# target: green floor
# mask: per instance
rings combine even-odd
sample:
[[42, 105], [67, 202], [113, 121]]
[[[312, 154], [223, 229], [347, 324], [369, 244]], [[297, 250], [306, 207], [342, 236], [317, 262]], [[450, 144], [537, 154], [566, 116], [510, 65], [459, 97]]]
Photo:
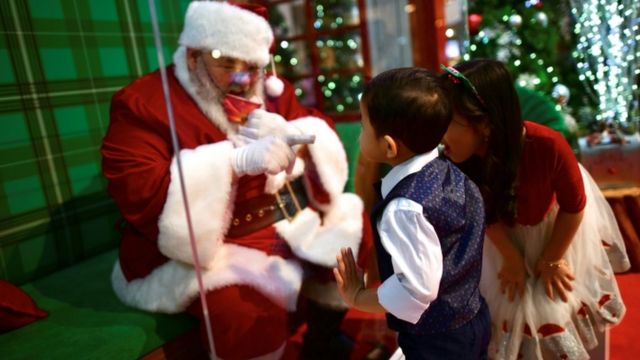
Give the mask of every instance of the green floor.
[[26, 285], [22, 287], [34, 300], [38, 306], [50, 313], [48, 317], [21, 328], [0, 336], [0, 358], [5, 359], [136, 359], [195, 326], [195, 320], [186, 315], [175, 316], [171, 315], [150, 314], [129, 308], [120, 303], [113, 292], [110, 283], [110, 275], [116, 256], [116, 251], [110, 251], [95, 258]]

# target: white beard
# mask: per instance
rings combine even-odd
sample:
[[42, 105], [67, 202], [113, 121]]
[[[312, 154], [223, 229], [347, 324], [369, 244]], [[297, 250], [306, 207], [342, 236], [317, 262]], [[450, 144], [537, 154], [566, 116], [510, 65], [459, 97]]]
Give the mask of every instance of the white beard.
[[[204, 61], [200, 58], [197, 62], [195, 71], [190, 72], [187, 66], [186, 59], [186, 47], [180, 46], [173, 55], [173, 61], [175, 65], [175, 75], [180, 83], [195, 102], [208, 119], [229, 137], [237, 134], [238, 128], [238, 124], [229, 121], [222, 105], [224, 94], [220, 89], [212, 80], [207, 71]], [[264, 92], [263, 79], [259, 78], [247, 98], [258, 97], [264, 104]]]

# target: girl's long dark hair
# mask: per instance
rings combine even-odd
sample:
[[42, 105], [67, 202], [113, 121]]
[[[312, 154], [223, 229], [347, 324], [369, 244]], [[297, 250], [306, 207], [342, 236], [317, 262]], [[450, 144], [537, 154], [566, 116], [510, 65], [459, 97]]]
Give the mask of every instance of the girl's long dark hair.
[[[517, 212], [516, 194], [518, 170], [522, 152], [523, 124], [518, 97], [510, 73], [502, 63], [494, 60], [479, 59], [460, 63], [454, 67], [467, 77], [476, 89], [482, 101], [478, 100], [472, 91], [461, 83], [449, 81], [454, 110], [471, 123], [476, 129], [480, 129], [481, 125], [488, 125], [490, 132], [487, 140], [487, 151], [484, 157], [475, 156], [458, 165], [480, 188], [485, 204], [487, 223], [491, 224], [500, 220], [511, 226], [515, 223]], [[449, 77], [446, 73], [443, 77]]]

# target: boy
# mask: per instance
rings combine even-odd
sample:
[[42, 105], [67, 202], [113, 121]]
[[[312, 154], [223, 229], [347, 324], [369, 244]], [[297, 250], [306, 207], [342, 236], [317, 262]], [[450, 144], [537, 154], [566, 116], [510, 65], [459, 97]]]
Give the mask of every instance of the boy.
[[451, 105], [438, 78], [426, 70], [414, 68], [388, 70], [375, 77], [365, 88], [360, 105], [362, 114], [361, 153], [370, 161], [389, 164], [393, 169], [382, 179], [380, 191], [382, 199], [373, 209], [371, 216], [375, 229], [375, 241], [381, 284], [377, 289], [366, 288], [360, 270], [356, 267], [351, 249], [342, 249], [337, 256], [338, 267], [334, 270], [340, 292], [347, 305], [363, 311], [386, 313], [388, 326], [398, 332], [398, 344], [408, 359], [470, 359], [485, 358], [490, 337], [490, 321], [488, 309], [479, 291], [485, 218], [482, 199], [479, 190], [465, 175], [446, 159], [438, 156], [437, 146], [447, 129], [452, 117]]

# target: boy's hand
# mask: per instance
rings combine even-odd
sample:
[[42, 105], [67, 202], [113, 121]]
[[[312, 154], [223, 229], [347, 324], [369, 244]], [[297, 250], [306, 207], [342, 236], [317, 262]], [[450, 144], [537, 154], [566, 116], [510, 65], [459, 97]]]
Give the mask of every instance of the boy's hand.
[[334, 275], [336, 279], [339, 292], [345, 302], [351, 307], [355, 307], [359, 293], [364, 290], [364, 286], [363, 273], [361, 269], [357, 267], [351, 248], [341, 248], [339, 253], [337, 255], [337, 268], [333, 268]]

